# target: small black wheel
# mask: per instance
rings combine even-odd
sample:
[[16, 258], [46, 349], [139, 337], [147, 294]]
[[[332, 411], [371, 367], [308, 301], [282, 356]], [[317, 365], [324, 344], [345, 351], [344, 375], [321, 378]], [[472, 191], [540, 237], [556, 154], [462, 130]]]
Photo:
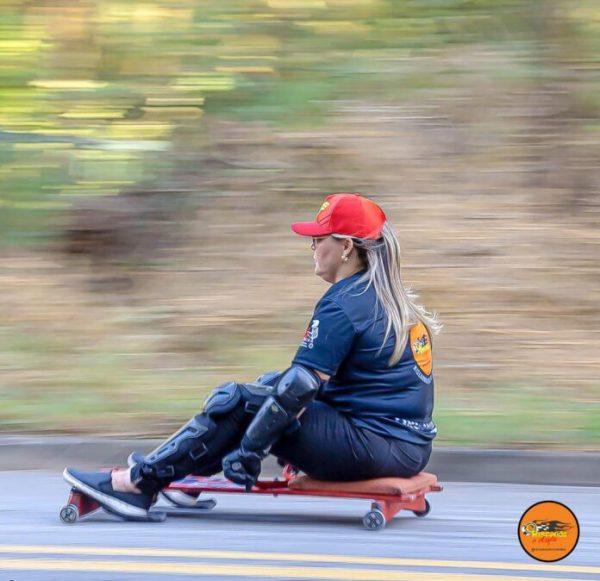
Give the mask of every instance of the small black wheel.
[[426, 498], [425, 501], [425, 509], [422, 511], [413, 511], [414, 515], [418, 517], [424, 517], [430, 513], [431, 508], [430, 504]]
[[77, 507], [73, 504], [68, 504], [61, 509], [60, 514], [60, 518], [63, 523], [68, 524], [72, 524], [76, 522], [79, 517], [79, 511]]
[[382, 511], [378, 509], [374, 509], [366, 513], [363, 519], [363, 523], [364, 527], [368, 530], [379, 530], [383, 528], [386, 524], [386, 520], [384, 515]]

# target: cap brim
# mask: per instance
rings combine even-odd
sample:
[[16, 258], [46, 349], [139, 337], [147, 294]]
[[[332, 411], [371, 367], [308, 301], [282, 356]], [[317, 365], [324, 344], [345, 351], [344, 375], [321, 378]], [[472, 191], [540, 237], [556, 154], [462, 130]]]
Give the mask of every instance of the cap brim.
[[291, 229], [297, 234], [302, 236], [313, 237], [327, 236], [332, 232], [326, 227], [316, 222], [300, 222], [291, 224]]

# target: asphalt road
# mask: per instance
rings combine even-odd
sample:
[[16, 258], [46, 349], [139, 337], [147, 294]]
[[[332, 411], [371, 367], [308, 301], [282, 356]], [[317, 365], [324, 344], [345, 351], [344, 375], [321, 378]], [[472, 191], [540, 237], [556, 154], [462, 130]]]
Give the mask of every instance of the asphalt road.
[[[84, 579], [96, 581], [205, 578], [232, 579], [366, 579], [428, 581], [496, 581], [532, 579], [600, 579], [600, 488], [479, 483], [446, 483], [444, 492], [428, 495], [433, 509], [427, 517], [419, 519], [410, 514], [401, 513], [380, 532], [363, 530], [361, 520], [369, 505], [368, 501], [298, 497], [271, 497], [240, 495], [221, 495], [212, 511], [168, 518], [164, 523], [125, 523], [100, 511], [70, 526], [59, 522], [58, 511], [65, 504], [69, 488], [58, 473], [25, 471], [0, 472], [0, 581], [72, 581]], [[567, 504], [577, 515], [581, 530], [580, 543], [569, 557], [555, 564], [538, 563], [523, 552], [517, 539], [517, 524], [524, 509], [541, 500], [556, 500]]]

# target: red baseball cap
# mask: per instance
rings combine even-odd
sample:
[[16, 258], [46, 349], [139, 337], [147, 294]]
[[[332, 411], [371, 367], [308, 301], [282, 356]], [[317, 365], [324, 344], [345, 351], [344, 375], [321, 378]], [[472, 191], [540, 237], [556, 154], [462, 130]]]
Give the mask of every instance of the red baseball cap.
[[291, 225], [292, 230], [301, 236], [316, 237], [326, 236], [332, 234], [338, 234], [367, 239], [379, 239], [386, 217], [382, 209], [372, 201], [356, 193], [338, 193], [327, 196], [316, 217], [314, 222], [298, 222]]

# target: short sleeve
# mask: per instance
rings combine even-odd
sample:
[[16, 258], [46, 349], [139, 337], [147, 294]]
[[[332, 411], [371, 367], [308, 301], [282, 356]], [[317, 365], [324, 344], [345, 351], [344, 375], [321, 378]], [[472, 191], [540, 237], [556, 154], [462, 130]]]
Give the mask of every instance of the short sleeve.
[[341, 307], [331, 301], [325, 300], [318, 304], [292, 363], [315, 369], [329, 375], [334, 375], [350, 351], [356, 332], [352, 323]]

